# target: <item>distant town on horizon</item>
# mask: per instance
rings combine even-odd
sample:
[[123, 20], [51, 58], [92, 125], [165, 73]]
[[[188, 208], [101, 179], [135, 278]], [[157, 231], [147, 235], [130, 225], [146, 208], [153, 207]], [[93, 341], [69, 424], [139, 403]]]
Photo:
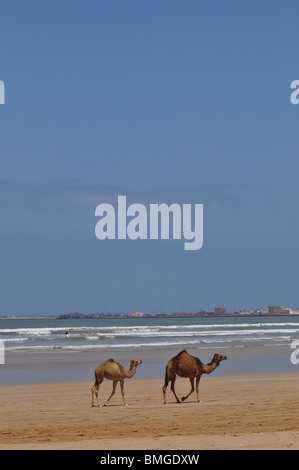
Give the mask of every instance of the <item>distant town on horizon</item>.
[[132, 313], [117, 314], [111, 313], [82, 313], [78, 312], [53, 315], [0, 315], [0, 319], [60, 319], [90, 319], [121, 318], [157, 318], [186, 317], [237, 316], [270, 316], [299, 315], [299, 308], [284, 307], [277, 305], [271, 305], [265, 309], [245, 310], [241, 310], [233, 312], [227, 312], [227, 307], [215, 307], [213, 311], [200, 310], [199, 312], [159, 313], [144, 313], [138, 309]]

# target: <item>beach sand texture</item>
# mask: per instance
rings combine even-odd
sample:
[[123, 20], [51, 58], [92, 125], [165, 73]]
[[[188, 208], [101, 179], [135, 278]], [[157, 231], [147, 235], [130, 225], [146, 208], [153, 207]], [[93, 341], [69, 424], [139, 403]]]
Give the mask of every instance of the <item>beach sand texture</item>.
[[[167, 390], [168, 405], [163, 404], [162, 387], [164, 379], [126, 379], [125, 384], [125, 395], [129, 406], [123, 406], [119, 385], [108, 407], [91, 408], [91, 391], [92, 382], [58, 383], [1, 387], [0, 449], [45, 449], [152, 450], [251, 449], [299, 449], [299, 373], [294, 373], [277, 374], [226, 376], [203, 376], [200, 385], [201, 404], [197, 402], [195, 392], [185, 403], [177, 404], [171, 391]], [[100, 388], [99, 401], [102, 405], [111, 392], [112, 382], [104, 381]], [[176, 391], [180, 397], [190, 389], [189, 380], [177, 378]]]

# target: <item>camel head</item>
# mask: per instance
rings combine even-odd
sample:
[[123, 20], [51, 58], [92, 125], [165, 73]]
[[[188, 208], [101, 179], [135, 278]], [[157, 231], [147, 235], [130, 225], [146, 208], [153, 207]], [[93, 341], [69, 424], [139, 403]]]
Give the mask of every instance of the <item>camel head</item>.
[[218, 366], [220, 362], [227, 359], [228, 358], [224, 355], [219, 354], [215, 354], [213, 358], [212, 362], [217, 362], [217, 364]]
[[130, 363], [130, 369], [134, 368], [132, 367], [136, 367], [141, 364], [142, 364], [142, 360], [131, 360]]

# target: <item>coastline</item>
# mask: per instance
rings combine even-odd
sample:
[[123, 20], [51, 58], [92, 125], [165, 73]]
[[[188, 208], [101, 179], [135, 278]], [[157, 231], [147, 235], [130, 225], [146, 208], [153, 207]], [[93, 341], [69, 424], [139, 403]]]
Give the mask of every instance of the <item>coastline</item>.
[[140, 317], [137, 317], [131, 314], [82, 314], [74, 315], [70, 314], [62, 315], [8, 315], [10, 316], [0, 315], [0, 321], [3, 320], [67, 320], [82, 319], [86, 320], [125, 319], [133, 319], [139, 318], [143, 319], [152, 318], [222, 318], [230, 317], [239, 318], [255, 318], [262, 317], [260, 318], [275, 317], [298, 317], [299, 313], [285, 314], [287, 313], [277, 313], [273, 314], [265, 313], [238, 313], [240, 312], [232, 313], [216, 314], [212, 312], [208, 313], [179, 313], [157, 314], [144, 314]]
[[[5, 357], [5, 364], [0, 365], [0, 385], [20, 385], [46, 383], [71, 382], [77, 382], [93, 380], [94, 369], [102, 362], [111, 357], [116, 361], [122, 363], [128, 370], [131, 359], [141, 359], [143, 363], [137, 370], [136, 379], [158, 379], [164, 377], [165, 367], [169, 359], [174, 356], [183, 348], [171, 347], [158, 349], [148, 348], [119, 348], [115, 347], [112, 351], [102, 350], [86, 352], [62, 351], [43, 353], [23, 351], [7, 353]], [[296, 372], [299, 366], [291, 363], [290, 357], [292, 351], [289, 346], [270, 346], [229, 348], [221, 347], [216, 350], [203, 347], [202, 350], [188, 346], [187, 351], [191, 354], [201, 359], [203, 363], [209, 363], [215, 353], [220, 353], [227, 356], [228, 360], [220, 364], [215, 373], [216, 376], [257, 375], [272, 373], [279, 373]]]
[[[258, 374], [226, 376], [211, 375], [203, 377], [200, 383], [200, 398], [203, 402], [197, 403], [195, 393], [185, 403], [176, 404], [171, 391], [167, 390], [168, 405], [163, 405], [162, 391], [163, 379], [146, 379], [134, 378], [125, 381], [125, 395], [129, 405], [122, 406], [119, 384], [109, 407], [92, 408], [90, 389], [93, 381], [75, 382], [47, 383], [35, 385], [0, 386], [1, 396], [0, 449], [94, 449], [103, 450], [134, 449], [158, 449], [162, 450], [185, 449], [299, 449], [299, 415], [293, 411], [298, 408], [299, 373]], [[100, 404], [110, 395], [112, 382], [105, 380], [101, 386], [99, 398]], [[185, 393], [190, 387], [189, 379], [177, 379], [176, 390], [179, 396]]]

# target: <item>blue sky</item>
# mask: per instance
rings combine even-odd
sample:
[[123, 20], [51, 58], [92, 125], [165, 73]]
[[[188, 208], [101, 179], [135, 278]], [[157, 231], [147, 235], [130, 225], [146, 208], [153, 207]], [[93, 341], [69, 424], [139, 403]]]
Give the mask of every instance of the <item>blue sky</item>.
[[[225, 304], [228, 309], [262, 307], [275, 303], [298, 307], [298, 149], [299, 106], [290, 104], [290, 83], [298, 78], [298, 1], [265, 1], [128, 1], [23, 1], [2, 2], [0, 16], [0, 78], [6, 86], [6, 104], [0, 106], [0, 200], [1, 314], [62, 313], [70, 311], [93, 312], [130, 312], [138, 308], [146, 312], [195, 311]], [[116, 194], [126, 194], [133, 202], [204, 203], [204, 247], [196, 252], [184, 252], [181, 241], [98, 241], [94, 234], [96, 204], [115, 200]]]

